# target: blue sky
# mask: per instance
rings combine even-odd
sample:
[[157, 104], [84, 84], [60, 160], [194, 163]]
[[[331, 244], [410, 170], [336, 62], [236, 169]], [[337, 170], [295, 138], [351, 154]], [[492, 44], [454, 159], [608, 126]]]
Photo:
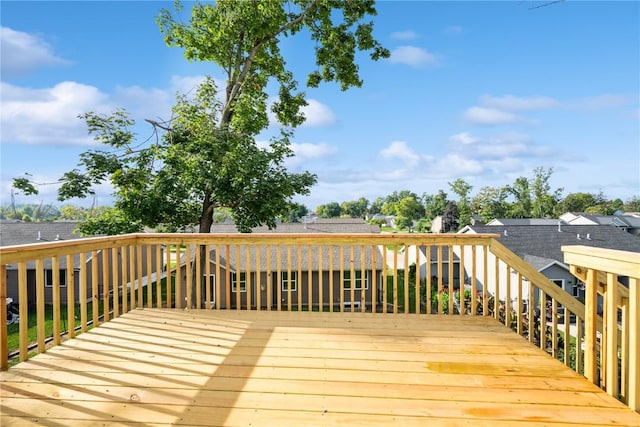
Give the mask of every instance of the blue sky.
[[[472, 197], [484, 186], [501, 187], [521, 176], [531, 178], [535, 167], [553, 168], [551, 188], [564, 187], [563, 195], [574, 192], [603, 193], [610, 198], [628, 199], [640, 195], [640, 3], [569, 0], [538, 8], [543, 2], [527, 0], [490, 2], [383, 1], [377, 4], [375, 35], [392, 53], [391, 59], [373, 62], [364, 55], [358, 58], [364, 87], [343, 92], [333, 83], [308, 91], [307, 123], [296, 131], [293, 147], [297, 156], [287, 163], [292, 171], [309, 170], [319, 176], [310, 196], [296, 199], [313, 210], [318, 204], [384, 196], [400, 189], [435, 195], [441, 188], [455, 198], [447, 184], [461, 177], [473, 186]], [[147, 1], [61, 2], [1, 1], [2, 28], [0, 154], [1, 204], [8, 203], [12, 178], [30, 172], [36, 182], [54, 182], [64, 172], [75, 167], [80, 152], [95, 147], [78, 115], [86, 111], [108, 112], [125, 107], [141, 124], [136, 129], [141, 139], [151, 135], [151, 129], [142, 125], [144, 118], [167, 118], [177, 91], [189, 91], [205, 75], [224, 77], [212, 63], [187, 63], [180, 49], [166, 47], [154, 19], [162, 8], [172, 3]], [[305, 38], [286, 41], [282, 46], [291, 70], [304, 82], [308, 71], [313, 70], [312, 46]], [[55, 185], [42, 186], [40, 196], [18, 197], [16, 202], [55, 203]], [[97, 204], [110, 204], [109, 187], [98, 188]], [[78, 205], [93, 202], [73, 200]]]

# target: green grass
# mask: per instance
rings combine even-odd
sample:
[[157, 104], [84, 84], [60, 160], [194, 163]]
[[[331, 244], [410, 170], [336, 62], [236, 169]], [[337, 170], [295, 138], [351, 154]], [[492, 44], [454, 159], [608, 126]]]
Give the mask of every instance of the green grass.
[[[28, 330], [27, 335], [29, 344], [37, 343], [37, 311], [35, 307], [30, 307], [28, 311]], [[15, 323], [7, 326], [7, 332], [8, 348], [9, 354], [19, 350], [19, 324]], [[45, 306], [45, 338], [49, 338], [53, 336], [53, 307], [50, 303]], [[62, 333], [69, 330], [67, 311], [68, 306], [65, 304], [61, 304], [60, 311], [60, 326]], [[75, 321], [74, 328], [80, 326], [80, 303], [74, 305], [74, 317]], [[161, 282], [161, 296], [163, 305], [166, 301], [167, 290], [166, 283], [166, 277]], [[91, 322], [93, 318], [93, 303], [87, 302], [87, 322]], [[157, 292], [155, 282], [152, 286], [152, 294], [153, 304], [155, 304]], [[146, 305], [147, 298], [147, 285], [142, 287], [143, 295], [143, 300]], [[104, 311], [104, 302], [100, 301], [98, 307], [98, 312], [101, 316]], [[127, 293], [127, 304], [129, 308], [131, 302], [129, 293]], [[110, 310], [113, 310], [112, 301], [109, 301]], [[122, 299], [119, 300], [120, 306], [122, 308]], [[172, 289], [176, 289], [173, 285]], [[89, 328], [93, 327], [90, 324]], [[136, 299], [138, 294], [136, 292]]]

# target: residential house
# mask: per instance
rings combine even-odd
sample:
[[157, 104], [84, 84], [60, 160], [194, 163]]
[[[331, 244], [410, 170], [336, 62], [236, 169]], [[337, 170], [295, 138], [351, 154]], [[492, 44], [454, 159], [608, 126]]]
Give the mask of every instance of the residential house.
[[617, 227], [635, 236], [640, 236], [640, 214], [627, 214], [619, 212], [613, 215], [601, 215], [578, 212], [568, 212], [560, 216], [561, 220], [570, 225], [605, 225]]
[[[375, 277], [376, 302], [382, 301], [382, 279], [383, 259], [378, 247], [364, 249], [360, 246], [338, 246], [317, 248], [304, 245], [291, 245], [248, 247], [241, 245], [221, 245], [210, 248], [210, 276], [203, 281], [208, 285], [212, 305], [220, 308], [235, 307], [239, 303], [243, 308], [250, 304], [255, 307], [259, 298], [262, 308], [279, 306], [287, 308], [290, 302], [295, 307], [300, 301], [303, 307], [307, 306], [311, 292], [314, 301], [318, 301], [318, 294], [322, 288], [324, 304], [339, 308], [340, 302], [349, 309], [352, 304], [359, 310], [363, 291], [368, 305], [372, 299], [373, 281]], [[294, 233], [307, 234], [330, 233], [350, 234], [359, 233], [381, 233], [378, 226], [367, 224], [363, 219], [345, 218], [326, 219], [317, 218], [311, 221], [296, 223], [282, 223], [270, 230], [266, 227], [255, 227], [253, 233]], [[233, 223], [217, 223], [212, 226], [211, 233], [236, 233], [237, 229]], [[182, 272], [182, 283], [186, 283], [186, 268]], [[342, 299], [339, 292], [342, 286], [343, 290]], [[298, 260], [302, 260], [300, 271]], [[201, 295], [206, 295], [206, 287]], [[329, 273], [330, 265], [334, 271]], [[329, 302], [330, 294], [334, 298]], [[353, 285], [353, 300], [351, 289]], [[227, 287], [230, 292], [227, 296]]]
[[[583, 285], [569, 272], [569, 266], [565, 264], [561, 247], [568, 245], [579, 245], [597, 247], [640, 253], [640, 239], [617, 227], [596, 225], [566, 225], [556, 220], [557, 225], [500, 225], [468, 226], [462, 229], [459, 233], [472, 233], [476, 234], [489, 233], [500, 234], [499, 242], [533, 266], [544, 275], [567, 292], [579, 299], [585, 298]], [[511, 281], [513, 287], [510, 291], [514, 296], [516, 281], [514, 276]], [[495, 271], [490, 270], [487, 277], [495, 277]], [[500, 295], [505, 295], [506, 287], [499, 290]], [[490, 293], [495, 292], [490, 282], [488, 286]], [[491, 270], [495, 264], [490, 261], [487, 265]], [[620, 278], [621, 283], [625, 283], [624, 278]], [[477, 277], [483, 277], [482, 271]], [[509, 273], [515, 275], [515, 270]], [[507, 273], [500, 272], [501, 276]], [[527, 290], [525, 285], [524, 294]]]
[[[0, 225], [0, 246], [8, 246], [83, 239], [83, 236], [76, 232], [78, 222], [72, 221], [38, 222], [2, 221]], [[81, 294], [80, 287], [81, 255], [74, 255], [72, 259], [72, 264], [68, 265], [66, 256], [58, 258], [58, 278], [60, 286], [60, 295], [61, 301], [68, 301], [67, 291], [69, 278], [73, 276], [74, 290], [74, 301], [78, 302]], [[86, 286], [86, 297], [89, 302], [93, 297], [92, 271], [96, 265], [98, 281], [97, 285], [98, 297], [103, 296], [103, 255], [102, 251], [97, 251], [95, 260], [92, 253], [86, 254], [84, 270], [88, 273], [83, 279]], [[53, 262], [51, 258], [44, 258], [43, 262], [44, 290], [44, 300], [47, 304], [52, 303], [54, 275]], [[6, 278], [7, 284], [7, 297], [12, 298], [15, 303], [19, 303], [20, 299], [18, 284], [18, 277], [19, 273], [17, 264], [9, 264], [7, 268]], [[31, 261], [26, 264], [27, 282], [27, 296], [29, 304], [35, 304], [36, 298], [36, 283], [37, 275], [35, 262]], [[138, 286], [136, 281], [123, 276], [122, 268], [117, 268], [118, 276], [110, 279], [119, 286]], [[141, 255], [141, 264], [143, 273], [147, 271], [146, 253], [144, 251]], [[109, 253], [106, 264], [111, 273], [114, 260]], [[132, 252], [125, 255], [136, 263], [137, 254]], [[114, 261], [119, 264], [121, 260], [123, 248], [117, 250], [118, 259]], [[155, 278], [155, 266], [152, 265], [152, 269]], [[143, 282], [148, 278], [144, 277]]]

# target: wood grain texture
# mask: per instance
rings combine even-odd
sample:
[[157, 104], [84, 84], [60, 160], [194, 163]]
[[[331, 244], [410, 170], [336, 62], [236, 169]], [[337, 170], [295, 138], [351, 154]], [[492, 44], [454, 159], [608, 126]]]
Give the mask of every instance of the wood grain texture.
[[345, 426], [349, 425], [456, 426], [576, 426], [640, 426], [640, 416], [492, 318], [400, 315], [396, 316], [366, 313], [318, 313], [145, 309], [130, 312], [0, 373], [0, 424], [4, 426], [176, 425], [209, 426]]

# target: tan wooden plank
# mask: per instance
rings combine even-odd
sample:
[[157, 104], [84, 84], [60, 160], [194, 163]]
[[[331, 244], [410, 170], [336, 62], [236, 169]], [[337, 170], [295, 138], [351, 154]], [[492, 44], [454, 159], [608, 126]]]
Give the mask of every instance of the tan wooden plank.
[[[460, 420], [482, 420], [487, 423], [497, 420], [509, 421], [526, 420], [550, 423], [558, 422], [573, 423], [585, 426], [603, 426], [603, 420], [615, 419], [615, 425], [631, 426], [636, 427], [640, 416], [627, 408], [610, 408], [568, 407], [556, 405], [542, 405], [474, 402], [416, 401], [405, 399], [396, 400], [383, 398], [359, 400], [355, 398], [319, 398], [312, 396], [276, 394], [228, 393], [223, 395], [219, 394], [211, 399], [196, 400], [188, 405], [174, 404], [153, 405], [142, 402], [136, 398], [120, 402], [102, 402], [78, 400], [67, 401], [59, 399], [43, 400], [47, 405], [44, 415], [47, 419], [54, 418], [96, 420], [108, 420], [142, 422], [152, 420], [163, 423], [180, 423], [201, 425], [205, 422], [225, 422], [230, 414], [238, 409], [293, 412], [299, 414], [301, 425], [306, 425], [317, 417], [331, 413], [345, 421], [378, 418], [389, 422], [394, 419], [402, 425], [404, 418], [422, 418], [424, 424], [429, 425], [430, 418], [446, 418]], [[3, 414], [30, 413], [29, 399], [11, 399], [10, 404], [2, 398]], [[255, 420], [262, 425], [275, 422], [272, 418]]]
[[640, 425], [640, 416], [492, 319], [479, 318], [467, 328], [467, 319], [439, 316], [378, 316], [359, 313], [319, 313], [230, 312], [206, 310], [137, 310], [83, 334], [0, 374], [1, 425], [30, 425], [35, 413], [41, 414], [38, 423], [54, 425], [279, 425], [520, 425]]

